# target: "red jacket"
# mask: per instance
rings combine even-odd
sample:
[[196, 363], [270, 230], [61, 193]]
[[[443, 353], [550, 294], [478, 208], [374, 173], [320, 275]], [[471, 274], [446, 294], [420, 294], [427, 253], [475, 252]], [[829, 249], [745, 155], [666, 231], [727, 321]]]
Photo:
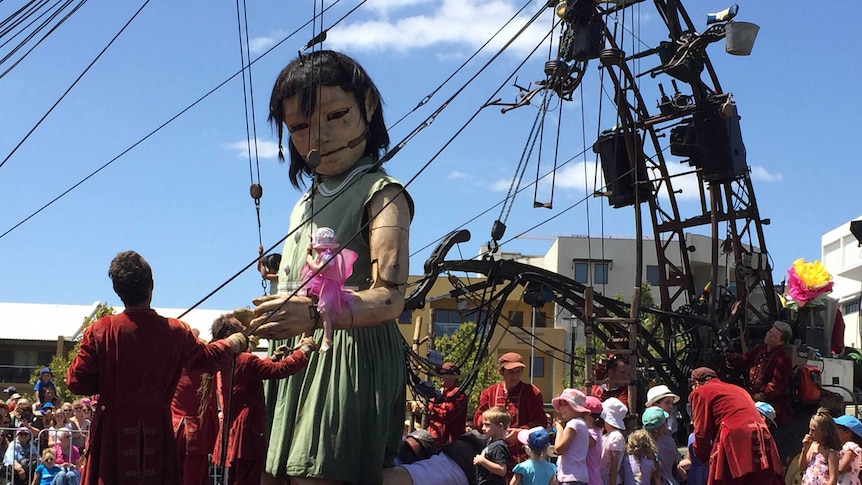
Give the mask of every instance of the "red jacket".
[[209, 455], [212, 451], [218, 431], [218, 418], [214, 391], [210, 392], [208, 401], [203, 416], [198, 417], [202, 397], [199, 393], [202, 379], [202, 371], [184, 369], [177, 384], [171, 404], [172, 425], [177, 447], [177, 462], [182, 473], [182, 485], [199, 485], [207, 483], [209, 478]]
[[[232, 391], [229, 397], [227, 387], [230, 380], [230, 364], [223, 367], [220, 373], [221, 385], [220, 396], [223, 412], [230, 406], [230, 427], [227, 448], [227, 465], [233, 467], [235, 461], [240, 459], [259, 467], [256, 484], [260, 482], [260, 473], [263, 473], [267, 439], [266, 428], [266, 411], [263, 383], [263, 379], [280, 379], [296, 373], [307, 365], [308, 359], [300, 349], [277, 362], [245, 352], [236, 355], [236, 364], [232, 380]], [[221, 464], [221, 429], [213, 451], [213, 463]], [[231, 474], [235, 477], [250, 476], [248, 471], [231, 470]]]
[[693, 451], [701, 462], [709, 465], [709, 484], [728, 482], [752, 473], [772, 471], [778, 478], [784, 475], [777, 448], [767, 425], [755, 406], [753, 400], [745, 389], [713, 378], [690, 393], [689, 399], [692, 409], [694, 432]]
[[790, 356], [782, 346], [778, 346], [769, 351], [765, 343], [761, 343], [745, 354], [731, 363], [737, 367], [749, 367], [748, 389], [751, 394], [762, 393], [770, 404], [776, 409], [776, 424], [780, 426], [790, 422], [792, 415], [792, 410], [790, 402], [789, 385], [791, 374], [792, 365]]
[[185, 323], [159, 316], [153, 309], [130, 308], [118, 315], [103, 317], [85, 330], [78, 353], [67, 371], [66, 382], [70, 391], [79, 395], [100, 394], [90, 430], [87, 463], [82, 480], [83, 485], [120, 484], [172, 485], [180, 482], [170, 409], [170, 405], [182, 368], [187, 367], [215, 370], [219, 361], [230, 355], [229, 342], [221, 340], [207, 344], [197, 339]]
[[432, 402], [427, 406], [430, 413], [428, 425], [428, 429], [435, 440], [435, 444], [439, 448], [444, 444], [455, 440], [466, 432], [467, 407], [467, 395], [460, 393], [457, 386], [443, 391], [441, 399], [439, 403]]
[[[512, 419], [510, 427], [527, 429], [538, 426], [547, 427], [548, 423], [544, 410], [541, 391], [535, 385], [520, 382], [515, 387], [507, 392], [503, 383], [495, 384], [485, 389], [481, 393], [478, 407], [474, 415], [474, 424], [477, 429], [481, 429], [483, 412], [492, 407], [499, 406], [507, 409]], [[511, 456], [515, 463], [521, 461], [526, 455], [522, 446], [516, 439], [508, 443]]]

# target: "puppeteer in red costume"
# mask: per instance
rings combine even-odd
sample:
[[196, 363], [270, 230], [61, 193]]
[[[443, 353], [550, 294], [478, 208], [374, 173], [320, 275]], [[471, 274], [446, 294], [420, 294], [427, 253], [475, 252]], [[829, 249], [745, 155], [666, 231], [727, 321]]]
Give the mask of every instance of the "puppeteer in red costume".
[[[266, 449], [266, 410], [263, 385], [263, 379], [280, 379], [296, 373], [308, 364], [307, 354], [315, 350], [313, 338], [307, 337], [301, 341], [300, 348], [276, 362], [268, 358], [262, 358], [249, 352], [242, 352], [237, 355], [232, 377], [230, 364], [223, 365], [219, 373], [221, 382], [219, 396], [223, 413], [229, 409], [229, 428], [225, 464], [229, 467], [227, 485], [259, 485], [263, 474]], [[241, 329], [241, 322], [226, 313], [216, 319], [212, 327], [213, 338], [221, 338]], [[213, 462], [218, 465], [222, 465], [223, 429], [220, 429], [213, 453]]]
[[545, 427], [549, 424], [544, 411], [543, 399], [541, 392], [536, 386], [521, 381], [522, 372], [525, 366], [520, 355], [514, 352], [509, 352], [501, 356], [498, 360], [498, 369], [503, 379], [500, 383], [489, 386], [481, 392], [478, 407], [474, 416], [474, 425], [476, 429], [481, 429], [483, 412], [492, 407], [502, 407], [508, 411], [511, 418], [510, 430], [506, 438], [513, 464], [524, 460], [526, 456], [523, 446], [517, 439], [517, 429], [528, 429], [539, 426]]
[[720, 381], [712, 369], [701, 367], [692, 371], [691, 382], [693, 389], [689, 396], [694, 428], [693, 450], [698, 459], [709, 466], [708, 485], [723, 484], [778, 485], [783, 483], [783, 471], [778, 451], [767, 424], [761, 416], [748, 392], [741, 387]]
[[458, 375], [460, 371], [457, 365], [451, 362], [446, 362], [440, 367], [439, 372], [442, 382], [441, 398], [431, 400], [428, 405], [429, 418], [428, 423], [428, 430], [432, 436], [438, 449], [446, 443], [454, 441], [466, 432], [467, 406], [467, 397], [458, 387]]
[[[209, 482], [209, 455], [213, 449], [218, 431], [218, 415], [215, 394], [211, 393], [205, 400], [199, 393], [203, 371], [184, 369], [177, 384], [171, 404], [172, 425], [177, 446], [177, 461], [182, 474], [182, 485], [203, 485]], [[198, 329], [192, 329], [193, 334], [198, 337]]]
[[764, 341], [744, 355], [735, 355], [728, 357], [727, 363], [735, 367], [749, 367], [747, 388], [754, 401], [764, 401], [770, 403], [776, 410], [776, 425], [781, 426], [789, 423], [792, 417], [789, 388], [792, 367], [791, 358], [783, 346], [791, 339], [793, 334], [791, 326], [786, 322], [776, 321], [764, 337]]
[[112, 261], [109, 273], [115, 291], [127, 307], [123, 313], [102, 318], [90, 325], [84, 332], [79, 351], [67, 371], [66, 382], [70, 392], [81, 395], [100, 394], [90, 429], [87, 463], [82, 479], [84, 485], [119, 484], [173, 485], [181, 483], [169, 406], [182, 370], [186, 367], [215, 368], [219, 361], [247, 347], [248, 339], [241, 333], [207, 344], [197, 339], [185, 323], [159, 316], [150, 306], [153, 286], [152, 273], [148, 263], [137, 253], [129, 251], [120, 254]]

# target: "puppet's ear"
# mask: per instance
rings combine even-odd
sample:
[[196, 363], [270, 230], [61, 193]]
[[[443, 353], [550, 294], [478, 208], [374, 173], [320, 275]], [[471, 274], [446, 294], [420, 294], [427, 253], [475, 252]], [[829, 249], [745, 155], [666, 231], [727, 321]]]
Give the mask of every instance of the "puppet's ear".
[[379, 104], [379, 98], [376, 93], [372, 89], [368, 89], [365, 94], [365, 104], [366, 122], [370, 123], [372, 118], [378, 108]]

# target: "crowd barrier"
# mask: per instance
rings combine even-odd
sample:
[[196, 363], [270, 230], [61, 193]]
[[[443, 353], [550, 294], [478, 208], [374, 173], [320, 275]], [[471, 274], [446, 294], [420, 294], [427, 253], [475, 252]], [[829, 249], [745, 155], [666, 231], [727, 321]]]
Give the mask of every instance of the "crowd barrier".
[[[60, 449], [67, 458], [63, 461], [70, 461], [73, 454], [73, 447], [76, 442], [86, 443], [86, 431], [79, 431], [66, 428], [41, 430], [34, 438], [31, 432], [27, 432], [28, 437], [24, 445], [18, 438], [18, 427], [8, 427], [0, 428], [0, 432], [6, 440], [7, 444], [2, 456], [2, 473], [0, 473], [0, 485], [31, 485], [34, 473], [37, 467], [41, 462], [41, 451], [54, 442], [58, 442], [56, 433], [64, 430], [70, 432], [69, 450]], [[18, 461], [25, 471], [25, 476], [21, 477], [11, 462]], [[84, 450], [79, 447], [78, 453], [82, 454]], [[82, 470], [78, 470], [79, 475]]]

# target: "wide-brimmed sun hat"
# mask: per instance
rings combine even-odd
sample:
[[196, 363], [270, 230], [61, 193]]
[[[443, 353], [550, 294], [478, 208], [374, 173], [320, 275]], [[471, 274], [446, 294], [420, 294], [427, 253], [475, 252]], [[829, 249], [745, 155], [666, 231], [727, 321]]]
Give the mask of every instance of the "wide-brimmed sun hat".
[[667, 385], [659, 385], [650, 388], [647, 393], [647, 397], [646, 406], [649, 407], [656, 405], [657, 402], [667, 397], [673, 397], [674, 404], [679, 403], [680, 397], [672, 392]]
[[628, 413], [628, 407], [617, 398], [612, 397], [603, 402], [601, 416], [604, 421], [614, 427], [621, 430], [625, 430], [626, 428], [624, 421], [625, 417]]
[[574, 389], [565, 389], [560, 396], [552, 399], [552, 405], [559, 413], [562, 406], [570, 406], [577, 412], [590, 413], [590, 409], [586, 408], [586, 397], [581, 391]]

